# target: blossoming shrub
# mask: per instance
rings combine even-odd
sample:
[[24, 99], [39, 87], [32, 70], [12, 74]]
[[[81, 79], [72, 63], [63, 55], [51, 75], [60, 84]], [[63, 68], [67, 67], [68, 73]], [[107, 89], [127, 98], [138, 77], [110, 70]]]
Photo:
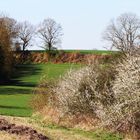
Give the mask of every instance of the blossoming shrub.
[[105, 123], [110, 126], [113, 126], [115, 129], [123, 131], [123, 132], [132, 134], [134, 136], [140, 137], [140, 56], [134, 55], [136, 56], [128, 56], [121, 62], [116, 66], [117, 75], [114, 77], [116, 77], [112, 84], [112, 90], [114, 98], [114, 101], [111, 106], [107, 107], [108, 108], [104, 107], [104, 114], [100, 115], [100, 119], [101, 118], [103, 123]]
[[[63, 124], [67, 125], [70, 122], [72, 126], [83, 121], [87, 124], [88, 123], [115, 130], [123, 132], [126, 134], [131, 134], [133, 137], [133, 139], [139, 139], [140, 131], [140, 55], [134, 55], [132, 56], [127, 56], [120, 59], [120, 61], [117, 60], [117, 63], [107, 63], [105, 64], [97, 62], [90, 65], [77, 70], [72, 70], [62, 77], [52, 86], [48, 85], [44, 86], [45, 81], [40, 85], [39, 90], [42, 94], [42, 92], [47, 95], [46, 98], [42, 95], [43, 99], [40, 100], [41, 106], [43, 102], [46, 102], [44, 106], [44, 110], [46, 110], [46, 114], [51, 116], [51, 119], [55, 118], [55, 122]], [[40, 90], [42, 86], [43, 87], [43, 91]]]
[[102, 104], [107, 105], [111, 104], [113, 98], [110, 98], [112, 93], [108, 91], [111, 89], [111, 85], [110, 81], [113, 79], [114, 75], [113, 69], [110, 68], [110, 66], [105, 66], [97, 64], [92, 65], [84, 67], [78, 70], [73, 71], [69, 71], [65, 76], [60, 79], [57, 85], [53, 90], [55, 95], [58, 102], [58, 107], [61, 111], [62, 112], [62, 116], [65, 115], [78, 115], [76, 114], [85, 115], [89, 115], [95, 118], [97, 118], [96, 111], [100, 108]]

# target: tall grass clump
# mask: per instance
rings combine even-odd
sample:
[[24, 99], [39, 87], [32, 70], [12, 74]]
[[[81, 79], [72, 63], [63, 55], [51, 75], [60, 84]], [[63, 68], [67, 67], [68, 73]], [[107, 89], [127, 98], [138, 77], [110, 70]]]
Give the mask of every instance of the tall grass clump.
[[53, 95], [52, 90], [55, 86], [54, 82], [52, 81], [48, 81], [47, 79], [49, 78], [45, 75], [43, 76], [42, 76], [38, 85], [34, 90], [33, 93], [34, 95], [30, 103], [31, 107], [37, 112], [42, 111], [42, 109], [46, 106], [50, 106], [50, 104], [53, 104], [53, 101], [50, 99], [53, 98], [54, 94]]

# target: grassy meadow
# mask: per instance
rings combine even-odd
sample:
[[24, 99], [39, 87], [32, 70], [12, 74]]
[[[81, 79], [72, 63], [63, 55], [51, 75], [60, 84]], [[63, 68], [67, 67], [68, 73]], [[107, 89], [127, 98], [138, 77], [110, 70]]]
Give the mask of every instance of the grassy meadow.
[[16, 72], [13, 74], [13, 78], [11, 80], [9, 84], [3, 85], [0, 86], [0, 113], [1, 115], [20, 116], [24, 117], [31, 116], [32, 114], [32, 110], [30, 107], [30, 101], [33, 95], [33, 90], [40, 80], [40, 79], [43, 75], [47, 75], [48, 80], [57, 78], [61, 75], [65, 73], [68, 69], [72, 68], [76, 68], [80, 66], [81, 65], [71, 64], [32, 64], [28, 65], [26, 64], [24, 65], [18, 65], [17, 68]]
[[106, 55], [114, 53], [115, 51], [101, 50], [64, 50], [64, 52], [69, 53], [78, 52], [76, 53], [85, 54], [89, 54], [102, 55]]

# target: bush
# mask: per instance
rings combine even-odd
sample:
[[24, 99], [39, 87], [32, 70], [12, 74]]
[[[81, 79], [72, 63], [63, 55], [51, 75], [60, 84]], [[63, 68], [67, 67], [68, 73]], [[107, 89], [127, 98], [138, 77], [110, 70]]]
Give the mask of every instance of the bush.
[[12, 54], [13, 40], [14, 40], [16, 35], [15, 26], [16, 23], [15, 20], [7, 17], [0, 16], [0, 83], [4, 83], [2, 82], [7, 81], [9, 80], [11, 75], [12, 75], [13, 65], [13, 52]]
[[108, 91], [111, 90], [111, 81], [114, 77], [115, 71], [109, 67], [112, 67], [108, 65], [107, 66], [96, 64], [81, 68], [80, 70], [70, 71], [63, 77], [60, 79], [57, 85], [53, 90], [55, 94], [58, 104], [57, 106], [64, 116], [67, 115], [76, 115], [78, 114], [89, 115], [95, 118], [97, 118], [96, 111], [100, 108], [100, 104], [108, 105], [108, 104], [112, 103], [112, 102], [111, 94], [109, 97], [108, 94], [112, 93]]
[[[35, 93], [37, 93], [32, 102], [33, 107], [38, 111], [38, 110], [42, 111], [42, 110], [45, 105], [45, 109], [51, 106], [55, 111], [56, 109], [58, 113], [59, 112], [58, 116], [57, 116], [59, 120], [70, 122], [70, 120], [72, 125], [74, 125], [72, 123], [79, 123], [84, 120], [88, 123], [92, 123], [92, 119], [94, 118], [94, 121], [99, 119], [96, 112], [96, 111], [100, 109], [102, 104], [104, 105], [108, 105], [112, 103], [113, 99], [111, 96], [112, 92], [110, 91], [111, 89], [111, 81], [114, 79], [115, 71], [112, 66], [113, 65], [102, 65], [97, 62], [93, 64], [82, 68], [77, 70], [70, 70], [67, 74], [62, 77], [56, 82], [50, 85], [45, 79], [41, 81], [40, 85], [39, 85], [35, 91]], [[76, 118], [78, 118], [77, 122]], [[110, 94], [110, 96], [107, 95]]]
[[[13, 60], [12, 53], [9, 46], [6, 44], [6, 46], [3, 42], [3, 45], [0, 40], [0, 82], [4, 83], [2, 82], [5, 81], [9, 80], [10, 77], [12, 73], [13, 62], [11, 61]], [[1, 34], [0, 37], [1, 39]]]
[[[117, 62], [104, 64], [104, 66], [102, 62], [100, 63], [93, 64], [89, 66], [84, 67], [78, 70], [72, 70], [70, 71], [52, 86], [48, 88], [44, 88], [43, 92], [47, 93], [49, 88], [49, 93], [46, 100], [45, 108], [48, 116], [48, 108], [56, 111], [55, 118], [57, 117], [58, 122], [66, 122], [65, 124], [71, 123], [73, 126], [83, 121], [84, 120], [87, 124], [89, 123], [111, 129], [123, 132], [126, 134], [130, 134], [136, 138], [134, 139], [138, 139], [140, 130], [140, 69], [140, 58], [139, 54], [134, 56], [128, 56], [125, 58], [118, 59]], [[53, 118], [54, 113], [51, 113], [51, 118]], [[43, 97], [45, 103], [45, 98]]]
[[117, 74], [115, 79], [113, 83], [112, 84], [112, 90], [114, 98], [114, 101], [111, 106], [110, 105], [107, 109], [105, 106], [103, 110], [104, 114], [99, 116], [101, 118], [103, 123], [109, 126], [113, 126], [115, 129], [123, 131], [123, 132], [132, 134], [134, 136], [138, 136], [140, 133], [140, 58], [139, 54], [138, 56], [134, 55], [136, 56], [127, 56], [123, 61], [119, 63], [116, 67]]

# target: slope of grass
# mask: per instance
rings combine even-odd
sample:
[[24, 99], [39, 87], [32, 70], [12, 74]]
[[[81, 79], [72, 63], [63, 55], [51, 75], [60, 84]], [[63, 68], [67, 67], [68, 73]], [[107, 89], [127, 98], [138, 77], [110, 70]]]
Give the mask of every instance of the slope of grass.
[[117, 134], [115, 134], [111, 132], [101, 129], [96, 130], [92, 131], [86, 131], [81, 129], [73, 128], [68, 128], [61, 126], [51, 124], [47, 124], [43, 121], [41, 116], [37, 116], [35, 115], [29, 118], [13, 117], [9, 117], [4, 116], [3, 118], [7, 120], [8, 122], [13, 123], [17, 125], [25, 125], [31, 127], [40, 132], [43, 134], [44, 134], [52, 140], [123, 140], [123, 135]]
[[61, 138], [64, 137], [67, 139], [72, 140], [122, 140], [123, 138], [124, 137], [119, 134], [115, 134], [111, 132], [104, 130], [100, 129], [92, 131], [85, 131], [80, 129], [72, 128], [67, 128], [59, 126], [53, 125], [46, 125], [45, 124], [44, 129], [48, 131], [51, 139], [52, 138], [54, 140], [58, 140], [61, 136]]
[[83, 54], [94, 54], [98, 55], [105, 54], [110, 54], [114, 53], [114, 51], [102, 50], [64, 50], [64, 52], [71, 53], [75, 52]]
[[2, 115], [21, 116], [31, 116], [32, 112], [29, 103], [32, 97], [32, 92], [34, 88], [38, 83], [40, 79], [44, 74], [47, 75], [49, 81], [51, 79], [57, 78], [62, 74], [66, 72], [68, 69], [73, 68], [79, 67], [79, 65], [63, 64], [40, 64], [38, 65], [18, 65], [17, 68], [16, 72], [14, 74], [12, 80], [11, 78], [11, 82], [5, 85], [1, 85], [0, 88], [0, 114]]

